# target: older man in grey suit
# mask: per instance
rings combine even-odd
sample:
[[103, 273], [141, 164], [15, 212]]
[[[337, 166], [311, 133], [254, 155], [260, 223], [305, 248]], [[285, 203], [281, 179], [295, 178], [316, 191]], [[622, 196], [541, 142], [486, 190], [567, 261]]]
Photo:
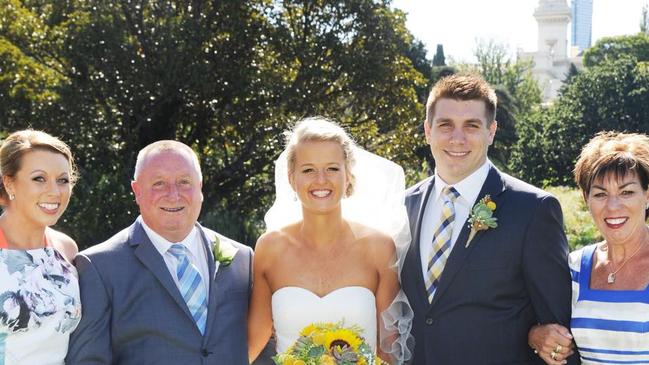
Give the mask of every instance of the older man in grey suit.
[[66, 364], [157, 364], [248, 364], [246, 335], [248, 299], [251, 287], [252, 250], [196, 223], [203, 201], [201, 172], [197, 156], [188, 146], [176, 141], [158, 141], [141, 150], [137, 159], [132, 187], [141, 214], [134, 223], [105, 242], [81, 252], [74, 261], [79, 271], [83, 318], [71, 339]]

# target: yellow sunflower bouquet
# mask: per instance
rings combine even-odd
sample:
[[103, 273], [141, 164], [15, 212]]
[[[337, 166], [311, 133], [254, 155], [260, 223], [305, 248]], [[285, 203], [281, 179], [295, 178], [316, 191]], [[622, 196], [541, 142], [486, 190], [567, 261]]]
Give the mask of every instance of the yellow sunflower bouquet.
[[306, 327], [300, 332], [300, 336], [293, 345], [284, 352], [273, 357], [275, 364], [280, 365], [382, 365], [386, 363], [377, 357], [361, 335], [363, 331], [359, 326], [344, 327], [341, 323], [315, 323]]

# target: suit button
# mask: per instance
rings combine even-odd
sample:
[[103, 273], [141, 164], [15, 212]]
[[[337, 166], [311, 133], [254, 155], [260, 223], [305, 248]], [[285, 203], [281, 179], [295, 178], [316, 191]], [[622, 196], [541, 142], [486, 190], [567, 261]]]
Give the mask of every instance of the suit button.
[[207, 349], [203, 349], [202, 348], [201, 353], [203, 357], [208, 357], [210, 353]]
[[428, 325], [432, 325], [434, 322], [433, 318], [429, 317], [428, 317], [425, 319], [425, 323]]

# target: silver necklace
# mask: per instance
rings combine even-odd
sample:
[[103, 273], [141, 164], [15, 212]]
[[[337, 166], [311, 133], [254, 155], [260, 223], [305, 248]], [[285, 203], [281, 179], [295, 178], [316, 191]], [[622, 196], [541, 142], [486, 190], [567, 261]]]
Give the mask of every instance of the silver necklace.
[[[644, 241], [643, 243], [639, 244], [637, 249], [633, 252], [634, 253], [627, 258], [626, 258], [618, 268], [612, 272], [609, 272], [607, 278], [607, 282], [608, 284], [612, 284], [614, 283], [616, 278], [616, 274], [623, 268], [625, 264], [633, 258], [640, 250], [644, 245]], [[613, 260], [612, 257], [609, 263], [613, 264]], [[607, 243], [607, 247], [608, 249], [608, 245]]]

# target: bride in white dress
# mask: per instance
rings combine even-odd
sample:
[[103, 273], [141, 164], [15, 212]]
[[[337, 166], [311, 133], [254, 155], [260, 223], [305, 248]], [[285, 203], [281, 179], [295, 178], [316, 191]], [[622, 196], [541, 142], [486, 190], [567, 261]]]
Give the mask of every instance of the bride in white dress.
[[344, 130], [334, 123], [320, 117], [302, 120], [287, 137], [287, 147], [276, 163], [276, 202], [266, 215], [267, 232], [257, 240], [254, 262], [254, 283], [248, 323], [249, 355], [251, 362], [258, 356], [274, 330], [278, 352], [283, 352], [296, 341], [301, 330], [309, 324], [328, 322], [359, 326], [367, 343], [383, 359], [392, 363], [401, 363], [409, 358], [409, 331], [412, 312], [400, 288], [398, 278], [399, 259], [405, 252], [410, 239], [403, 197], [405, 183], [402, 169], [397, 165], [356, 147]]

